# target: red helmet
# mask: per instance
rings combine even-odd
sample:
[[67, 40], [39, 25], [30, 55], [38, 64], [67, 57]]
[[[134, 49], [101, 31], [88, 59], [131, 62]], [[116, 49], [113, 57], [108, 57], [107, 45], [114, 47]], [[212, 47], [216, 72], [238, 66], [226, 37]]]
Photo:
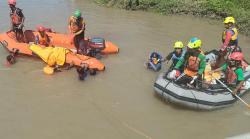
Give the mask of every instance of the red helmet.
[[41, 26], [37, 26], [37, 31], [42, 32], [44, 32], [46, 30], [45, 27]]
[[16, 0], [8, 0], [8, 4], [11, 5], [16, 5]]
[[233, 53], [229, 55], [229, 59], [234, 60], [242, 61], [244, 58], [243, 53], [239, 52], [233, 52]]

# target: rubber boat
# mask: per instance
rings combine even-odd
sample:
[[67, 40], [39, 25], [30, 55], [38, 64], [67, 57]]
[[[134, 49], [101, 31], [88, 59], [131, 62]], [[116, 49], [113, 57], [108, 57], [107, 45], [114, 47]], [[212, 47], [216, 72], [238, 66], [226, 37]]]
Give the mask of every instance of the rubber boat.
[[[173, 80], [169, 79], [166, 77], [166, 73], [161, 73], [157, 78], [154, 84], [154, 89], [156, 93], [157, 94], [165, 100], [172, 103], [186, 107], [193, 109], [200, 110], [212, 110], [230, 106], [231, 105], [237, 101], [239, 99], [234, 96], [225, 88], [224, 89], [221, 85], [221, 88], [207, 89], [196, 89], [181, 85], [176, 84]], [[244, 86], [239, 93], [238, 96], [242, 96], [247, 93], [250, 89], [250, 67], [248, 64], [248, 66], [244, 72], [245, 81]]]
[[[93, 40], [97, 40], [99, 41], [94, 43], [96, 44], [91, 45], [91, 43], [88, 44], [95, 48], [98, 49], [100, 48], [100, 53], [103, 54], [114, 54], [119, 52], [119, 48], [116, 45], [109, 41], [107, 41], [102, 38], [85, 38], [85, 41], [90, 42]], [[75, 49], [75, 47], [74, 45], [70, 43], [70, 36], [66, 34], [57, 33], [53, 32], [47, 32], [48, 35], [51, 41], [51, 43], [52, 45], [64, 47], [70, 49]], [[28, 40], [30, 42], [35, 42], [35, 37], [38, 33], [38, 32], [30, 30], [27, 30], [24, 32], [26, 40]]]
[[[0, 45], [1, 45], [5, 48], [11, 53], [12, 53], [14, 49], [17, 49], [18, 51], [18, 55], [36, 56], [36, 57], [38, 56], [29, 49], [29, 44], [27, 43], [20, 43], [13, 39], [14, 33], [12, 32], [5, 32], [7, 33], [0, 34]], [[82, 64], [88, 64], [90, 69], [98, 70], [99, 71], [103, 71], [105, 68], [104, 64], [103, 64], [98, 60], [95, 58], [87, 56], [75, 54], [76, 55], [66, 55], [66, 59], [65, 62], [69, 64], [73, 62], [75, 66], [79, 66]]]

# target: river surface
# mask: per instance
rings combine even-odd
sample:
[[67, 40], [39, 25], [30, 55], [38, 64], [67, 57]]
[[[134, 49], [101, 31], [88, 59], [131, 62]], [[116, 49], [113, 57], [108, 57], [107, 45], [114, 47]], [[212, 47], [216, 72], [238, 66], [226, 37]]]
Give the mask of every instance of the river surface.
[[[177, 40], [181, 40], [186, 44], [191, 37], [196, 36], [202, 39], [204, 51], [220, 47], [223, 27], [222, 22], [186, 16], [164, 16], [151, 13], [128, 11], [117, 9], [101, 7], [89, 0], [18, 0], [17, 6], [22, 8], [26, 18], [25, 23], [26, 29], [34, 29], [39, 23], [60, 32], [67, 33], [67, 19], [76, 8], [82, 11], [87, 24], [86, 36], [99, 36], [111, 41], [119, 46], [121, 51], [116, 55], [110, 55], [100, 60], [106, 65], [106, 71], [99, 73], [95, 76], [88, 76], [86, 80], [82, 82], [77, 80], [77, 75], [75, 70], [66, 71], [50, 76], [43, 74], [42, 69], [45, 65], [43, 62], [29, 58], [19, 58], [17, 63], [9, 68], [4, 65], [7, 54], [4, 48], [0, 48], [0, 91], [0, 139], [104, 139], [144, 139], [189, 138], [198, 139], [205, 138], [210, 139], [223, 138], [250, 132], [250, 111], [241, 102], [237, 102], [233, 106], [215, 111], [201, 112], [188, 109], [164, 102], [153, 92], [153, 83], [158, 73], [147, 70], [143, 65], [150, 52], [155, 50], [167, 55], [172, 49], [173, 43]], [[5, 0], [0, 0], [0, 32], [6, 32], [9, 27], [9, 9]], [[250, 39], [240, 34], [240, 44], [243, 48], [246, 59], [250, 60]], [[250, 94], [246, 94], [243, 99], [250, 103]], [[166, 70], [166, 64], [162, 70]]]

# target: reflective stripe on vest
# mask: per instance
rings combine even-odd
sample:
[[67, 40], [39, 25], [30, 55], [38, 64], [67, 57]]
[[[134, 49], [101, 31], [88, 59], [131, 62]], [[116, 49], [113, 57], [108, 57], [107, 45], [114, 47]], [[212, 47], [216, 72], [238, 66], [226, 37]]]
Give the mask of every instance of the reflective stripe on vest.
[[230, 29], [227, 29], [223, 32], [222, 37], [222, 41], [224, 44], [226, 37], [226, 32], [231, 31], [234, 33], [233, 36], [231, 36], [229, 44], [229, 46], [237, 45], [238, 36], [238, 32], [236, 28], [234, 27]]

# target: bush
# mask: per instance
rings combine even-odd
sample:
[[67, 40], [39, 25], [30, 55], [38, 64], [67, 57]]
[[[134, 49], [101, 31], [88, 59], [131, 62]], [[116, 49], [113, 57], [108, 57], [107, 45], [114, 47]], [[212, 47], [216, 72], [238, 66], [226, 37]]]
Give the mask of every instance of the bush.
[[249, 0], [96, 0], [97, 2], [105, 5], [110, 6], [118, 7], [130, 10], [153, 10], [163, 14], [192, 14], [198, 16], [206, 16], [208, 17], [221, 19], [226, 17], [227, 16], [232, 16], [236, 18], [237, 24], [241, 32], [247, 34], [245, 35], [250, 35], [250, 4]]

